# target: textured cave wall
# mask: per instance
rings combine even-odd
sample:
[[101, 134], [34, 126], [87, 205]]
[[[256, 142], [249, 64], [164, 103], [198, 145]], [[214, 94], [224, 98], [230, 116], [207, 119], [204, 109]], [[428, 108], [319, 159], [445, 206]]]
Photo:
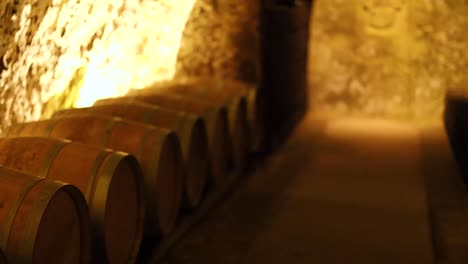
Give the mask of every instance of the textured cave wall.
[[183, 34], [180, 51], [178, 57], [176, 76], [210, 75], [241, 80], [254, 83], [260, 81], [259, 54], [259, 24], [260, 0], [199, 0], [195, 4]]
[[122, 95], [132, 88], [142, 88], [158, 81], [168, 80], [178, 76], [210, 74], [250, 81], [258, 81], [257, 34], [258, 8], [254, 1], [214, 0], [99, 0], [1, 0], [0, 5], [0, 47], [1, 69], [0, 82], [1, 91], [0, 98], [0, 131], [12, 123], [33, 120], [48, 116], [55, 110], [68, 107], [90, 105], [95, 99]]
[[310, 89], [312, 95], [310, 105], [317, 110], [340, 113], [398, 117], [431, 118], [439, 115], [443, 106], [443, 96], [447, 89], [460, 86], [463, 81], [468, 65], [468, 2], [463, 0], [420, 0], [416, 1], [396, 0], [317, 0], [312, 23], [308, 77]]
[[0, 2], [1, 26], [1, 45], [0, 56], [3, 60], [0, 81], [1, 93], [0, 100], [2, 121], [0, 125], [0, 129], [12, 123], [27, 120], [38, 119], [42, 114], [49, 115], [53, 110], [74, 105], [80, 96], [81, 90], [85, 90], [89, 93], [113, 96], [122, 94], [131, 86], [142, 86], [155, 80], [172, 78], [174, 71], [178, 48], [178, 43], [188, 15], [195, 0], [180, 0], [178, 8], [174, 8], [172, 0], [149, 1], [129, 0], [8, 0]]

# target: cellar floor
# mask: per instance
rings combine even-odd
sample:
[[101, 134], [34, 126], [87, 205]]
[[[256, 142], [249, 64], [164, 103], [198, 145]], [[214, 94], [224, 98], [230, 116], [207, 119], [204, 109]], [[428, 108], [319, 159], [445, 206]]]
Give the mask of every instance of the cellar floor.
[[188, 263], [221, 264], [254, 263], [338, 263], [380, 264], [468, 263], [468, 197], [452, 159], [441, 123], [409, 124], [396, 121], [323, 117], [309, 113], [298, 126], [287, 143], [263, 162], [249, 177], [242, 181], [228, 198], [211, 212], [170, 250], [162, 262], [166, 264]]

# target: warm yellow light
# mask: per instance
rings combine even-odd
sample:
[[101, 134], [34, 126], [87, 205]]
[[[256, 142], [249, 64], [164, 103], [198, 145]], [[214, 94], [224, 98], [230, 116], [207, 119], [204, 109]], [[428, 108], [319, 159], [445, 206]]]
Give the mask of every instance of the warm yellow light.
[[[0, 85], [3, 97], [11, 99], [0, 102], [7, 109], [0, 123], [0, 130], [12, 122], [39, 119], [45, 103], [59, 96], [71, 86], [76, 89], [83, 85], [75, 105], [84, 106], [92, 104], [96, 99], [124, 94], [126, 90], [145, 86], [160, 80], [173, 79], [178, 51], [185, 26], [196, 0], [80, 0], [54, 1], [35, 1], [34, 6], [26, 4], [10, 17], [6, 16], [5, 21], [13, 21], [19, 25], [11, 28], [13, 37], [4, 52], [5, 68], [0, 75]], [[54, 109], [65, 106], [57, 101]], [[5, 4], [0, 0], [0, 10], [4, 10]], [[12, 101], [10, 95], [15, 95]]]
[[83, 86], [80, 90], [76, 104], [77, 107], [85, 107], [93, 105], [96, 100], [103, 98], [111, 97], [115, 97], [121, 95], [115, 87], [119, 87], [118, 81], [126, 77], [125, 73], [119, 76], [119, 71], [113, 70], [110, 72], [106, 72], [106, 69], [100, 69], [94, 66], [96, 65], [88, 65], [87, 71], [85, 77], [83, 81]]
[[463, 80], [468, 59], [464, 51], [468, 45], [468, 5], [462, 1], [420, 0], [416, 1], [394, 0], [315, 0], [309, 55], [309, 82], [312, 95], [310, 105], [316, 109], [326, 112], [372, 116], [388, 116], [408, 119], [427, 119], [439, 117], [443, 107], [443, 96], [446, 90], [457, 86]]
[[95, 46], [87, 55], [86, 71], [76, 106], [81, 107], [89, 106], [99, 99], [125, 95], [130, 88], [142, 88], [158, 81], [172, 79], [175, 73], [175, 68], [183, 30], [196, 0], [170, 1], [160, 1], [156, 2], [147, 0], [142, 2], [138, 7], [124, 11], [117, 21], [117, 27], [108, 32], [108, 37], [95, 42]]

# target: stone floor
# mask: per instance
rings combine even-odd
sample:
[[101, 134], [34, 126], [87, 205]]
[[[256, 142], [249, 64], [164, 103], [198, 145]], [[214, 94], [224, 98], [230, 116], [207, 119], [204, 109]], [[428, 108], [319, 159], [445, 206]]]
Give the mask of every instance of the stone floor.
[[454, 165], [441, 124], [408, 124], [394, 121], [333, 118], [322, 118], [313, 114], [308, 114], [294, 132], [288, 142], [261, 164], [251, 176], [240, 183], [236, 191], [172, 248], [163, 263], [167, 264], [190, 263], [219, 264], [256, 263], [360, 263], [385, 264], [468, 263], [468, 197], [461, 179]]

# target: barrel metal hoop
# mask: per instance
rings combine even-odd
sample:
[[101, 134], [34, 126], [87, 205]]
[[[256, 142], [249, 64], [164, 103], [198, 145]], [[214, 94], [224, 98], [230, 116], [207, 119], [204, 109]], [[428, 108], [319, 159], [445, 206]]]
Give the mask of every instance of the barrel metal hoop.
[[139, 235], [144, 233], [144, 228], [145, 216], [146, 212], [145, 203], [143, 175], [140, 165], [137, 159], [134, 156], [130, 155], [124, 157], [125, 160], [130, 163], [130, 165], [135, 174], [135, 179], [137, 184], [138, 202], [139, 206], [138, 211], [138, 216], [137, 223], [143, 223], [136, 232], [137, 236], [138, 239], [134, 239], [131, 248], [133, 249], [133, 253], [129, 257], [128, 263], [133, 263], [138, 256], [139, 250], [141, 243], [141, 238], [138, 238], [138, 234]]
[[14, 136], [20, 135], [24, 129], [26, 127], [22, 124], [18, 124], [11, 128], [11, 126], [3, 136], [5, 137], [9, 137], [11, 133]]
[[104, 160], [109, 154], [110, 152], [103, 150], [103, 152], [102, 150], [94, 161], [92, 167], [90, 171], [90, 177], [85, 191], [84, 194], [87, 200], [90, 201], [91, 193], [95, 185], [96, 177], [102, 164]]
[[0, 228], [0, 248], [5, 249], [7, 248], [7, 245], [12, 226], [16, 215], [23, 201], [31, 189], [38, 183], [43, 180], [45, 179], [43, 178], [35, 178], [25, 186], [17, 196], [14, 205], [10, 211], [9, 212], [4, 222]]
[[[155, 188], [157, 181], [158, 172], [159, 164], [159, 159], [155, 157], [157, 153], [155, 147], [150, 149], [156, 152], [151, 153], [150, 159], [149, 168], [143, 168], [143, 174], [145, 179], [145, 197], [147, 201], [153, 201], [154, 193], [157, 194], [157, 189]], [[144, 155], [144, 150], [150, 137], [151, 133], [152, 126], [147, 126], [143, 138], [142, 138], [137, 158], [140, 159]], [[154, 212], [148, 211], [146, 215], [153, 216]], [[156, 141], [156, 147], [158, 141]], [[158, 163], [154, 162], [152, 161], [157, 161]], [[152, 193], [153, 195], [147, 195]], [[155, 175], [152, 173], [155, 172]]]
[[179, 119], [178, 117], [176, 125], [177, 129], [183, 129], [186, 123], [185, 120], [188, 118], [189, 114], [189, 113], [185, 111], [181, 111], [177, 113], [179, 113]]
[[[204, 120], [205, 119], [207, 130], [208, 137], [209, 141], [209, 145], [215, 144], [214, 143], [214, 141], [216, 137], [216, 132], [215, 132], [219, 124], [220, 120], [220, 119], [216, 111], [207, 111], [203, 116]], [[212, 153], [213, 155], [215, 154], [213, 153]]]
[[101, 170], [99, 172], [99, 176], [95, 185], [94, 186], [91, 197], [89, 201], [89, 206], [90, 214], [92, 221], [93, 230], [94, 238], [94, 242], [98, 248], [96, 251], [100, 254], [106, 252], [105, 248], [106, 248], [102, 241], [104, 241], [105, 234], [103, 232], [105, 228], [105, 210], [106, 206], [109, 187], [116, 168], [119, 164], [125, 154], [117, 152], [113, 152], [110, 156], [109, 154]]
[[60, 143], [55, 144], [52, 148], [48, 153], [46, 158], [43, 162], [42, 166], [41, 166], [37, 176], [45, 178], [47, 177], [49, 170], [53, 163], [53, 162], [58, 155], [63, 149], [66, 145], [67, 145], [72, 141], [66, 140], [60, 140]]
[[84, 228], [80, 231], [80, 240], [81, 238], [80, 246], [81, 252], [85, 252], [87, 254], [81, 254], [81, 263], [91, 263], [91, 243], [92, 245], [91, 238], [91, 230], [90, 225], [91, 225], [87, 203], [87, 201], [82, 193], [80, 189], [73, 185], [69, 184], [64, 184], [61, 189], [65, 192], [72, 198], [74, 205], [78, 212], [80, 226]]
[[107, 145], [112, 134], [113, 129], [121, 119], [119, 118], [112, 118], [108, 124], [107, 125], [104, 131], [106, 131], [105, 132], [101, 139], [101, 146], [103, 146], [107, 147]]
[[[145, 175], [145, 193], [146, 201], [151, 201], [150, 204], [157, 204], [155, 197], [159, 197], [158, 185], [157, 183], [159, 179], [160, 166], [161, 154], [165, 146], [166, 136], [158, 137], [155, 141], [152, 147], [150, 148], [152, 152], [150, 154], [149, 160], [151, 161], [148, 169], [144, 171]], [[147, 212], [148, 219], [154, 219], [159, 221], [159, 211], [149, 210]]]
[[20, 241], [23, 243], [17, 252], [16, 256], [18, 259], [14, 262], [21, 263], [33, 263], [32, 259], [29, 258], [33, 256], [38, 229], [42, 219], [36, 216], [43, 215], [45, 211], [48, 206], [51, 199], [61, 187], [60, 185], [54, 184], [54, 182], [46, 182], [44, 188], [40, 193], [39, 197], [35, 200], [33, 205], [29, 213], [30, 216], [28, 220], [21, 231], [20, 237]]
[[182, 145], [187, 147], [182, 147], [183, 157], [184, 155], [184, 160], [188, 160], [189, 154], [190, 145], [192, 136], [193, 130], [195, 127], [196, 121], [192, 123], [187, 120], [189, 118], [190, 114], [186, 112], [180, 112], [180, 115], [177, 121], [175, 131], [178, 133], [180, 142]]
[[[180, 152], [176, 151], [180, 149], [180, 143], [175, 133], [169, 133], [164, 140], [160, 145], [161, 147], [159, 157], [159, 162], [161, 159], [161, 155], [168, 155], [164, 151], [166, 147], [173, 148], [170, 152], [175, 160], [177, 164], [184, 164], [184, 161], [180, 159]], [[167, 217], [170, 223], [175, 223], [177, 219], [178, 214], [178, 210], [172, 210], [171, 214]], [[182, 171], [179, 169], [175, 176], [178, 182], [179, 183], [183, 182], [184, 179], [180, 177], [186, 177], [179, 173]], [[182, 197], [176, 197], [175, 195], [171, 195], [170, 202], [172, 205], [181, 201], [176, 199], [180, 199]], [[183, 192], [183, 183], [179, 186], [176, 182], [176, 186], [178, 186], [178, 190], [177, 193], [180, 194]], [[155, 183], [155, 191], [157, 191], [157, 180]], [[160, 169], [160, 166], [158, 166], [158, 173]], [[157, 149], [156, 146], [151, 149]], [[156, 151], [153, 155], [157, 155]]]
[[[121, 111], [116, 113], [114, 109], [111, 109], [111, 115], [109, 115], [115, 117], [124, 118], [125, 116], [125, 114], [129, 112], [130, 103], [128, 102], [123, 102], [119, 104], [118, 105], [118, 111]], [[112, 101], [108, 102], [110, 103], [98, 104], [99, 105], [107, 105], [112, 106]], [[95, 109], [92, 111], [100, 113], [97, 107], [96, 109], [92, 108]]]
[[61, 120], [59, 119], [52, 119], [54, 120], [50, 120], [47, 125], [46, 130], [44, 132], [46, 137], [50, 137], [55, 127], [58, 123]]
[[155, 114], [156, 116], [157, 112], [162, 110], [164, 111], [160, 106], [156, 105], [152, 105], [144, 102], [140, 102], [134, 98], [133, 97], [129, 103], [129, 104], [140, 103], [143, 107], [143, 105], [148, 107], [151, 111], [147, 111], [144, 116], [143, 121], [144, 122], [150, 124], [152, 124], [155, 119]]
[[146, 126], [144, 134], [142, 139], [140, 145], [138, 152], [138, 157], [143, 157], [144, 153], [144, 150], [146, 146], [146, 144], [150, 137], [151, 133], [154, 128], [154, 127], [151, 126], [150, 125]]
[[143, 122], [148, 124], [152, 123], [152, 120], [154, 120], [154, 117], [156, 113], [156, 109], [151, 109], [151, 111], [146, 111], [143, 117]]

